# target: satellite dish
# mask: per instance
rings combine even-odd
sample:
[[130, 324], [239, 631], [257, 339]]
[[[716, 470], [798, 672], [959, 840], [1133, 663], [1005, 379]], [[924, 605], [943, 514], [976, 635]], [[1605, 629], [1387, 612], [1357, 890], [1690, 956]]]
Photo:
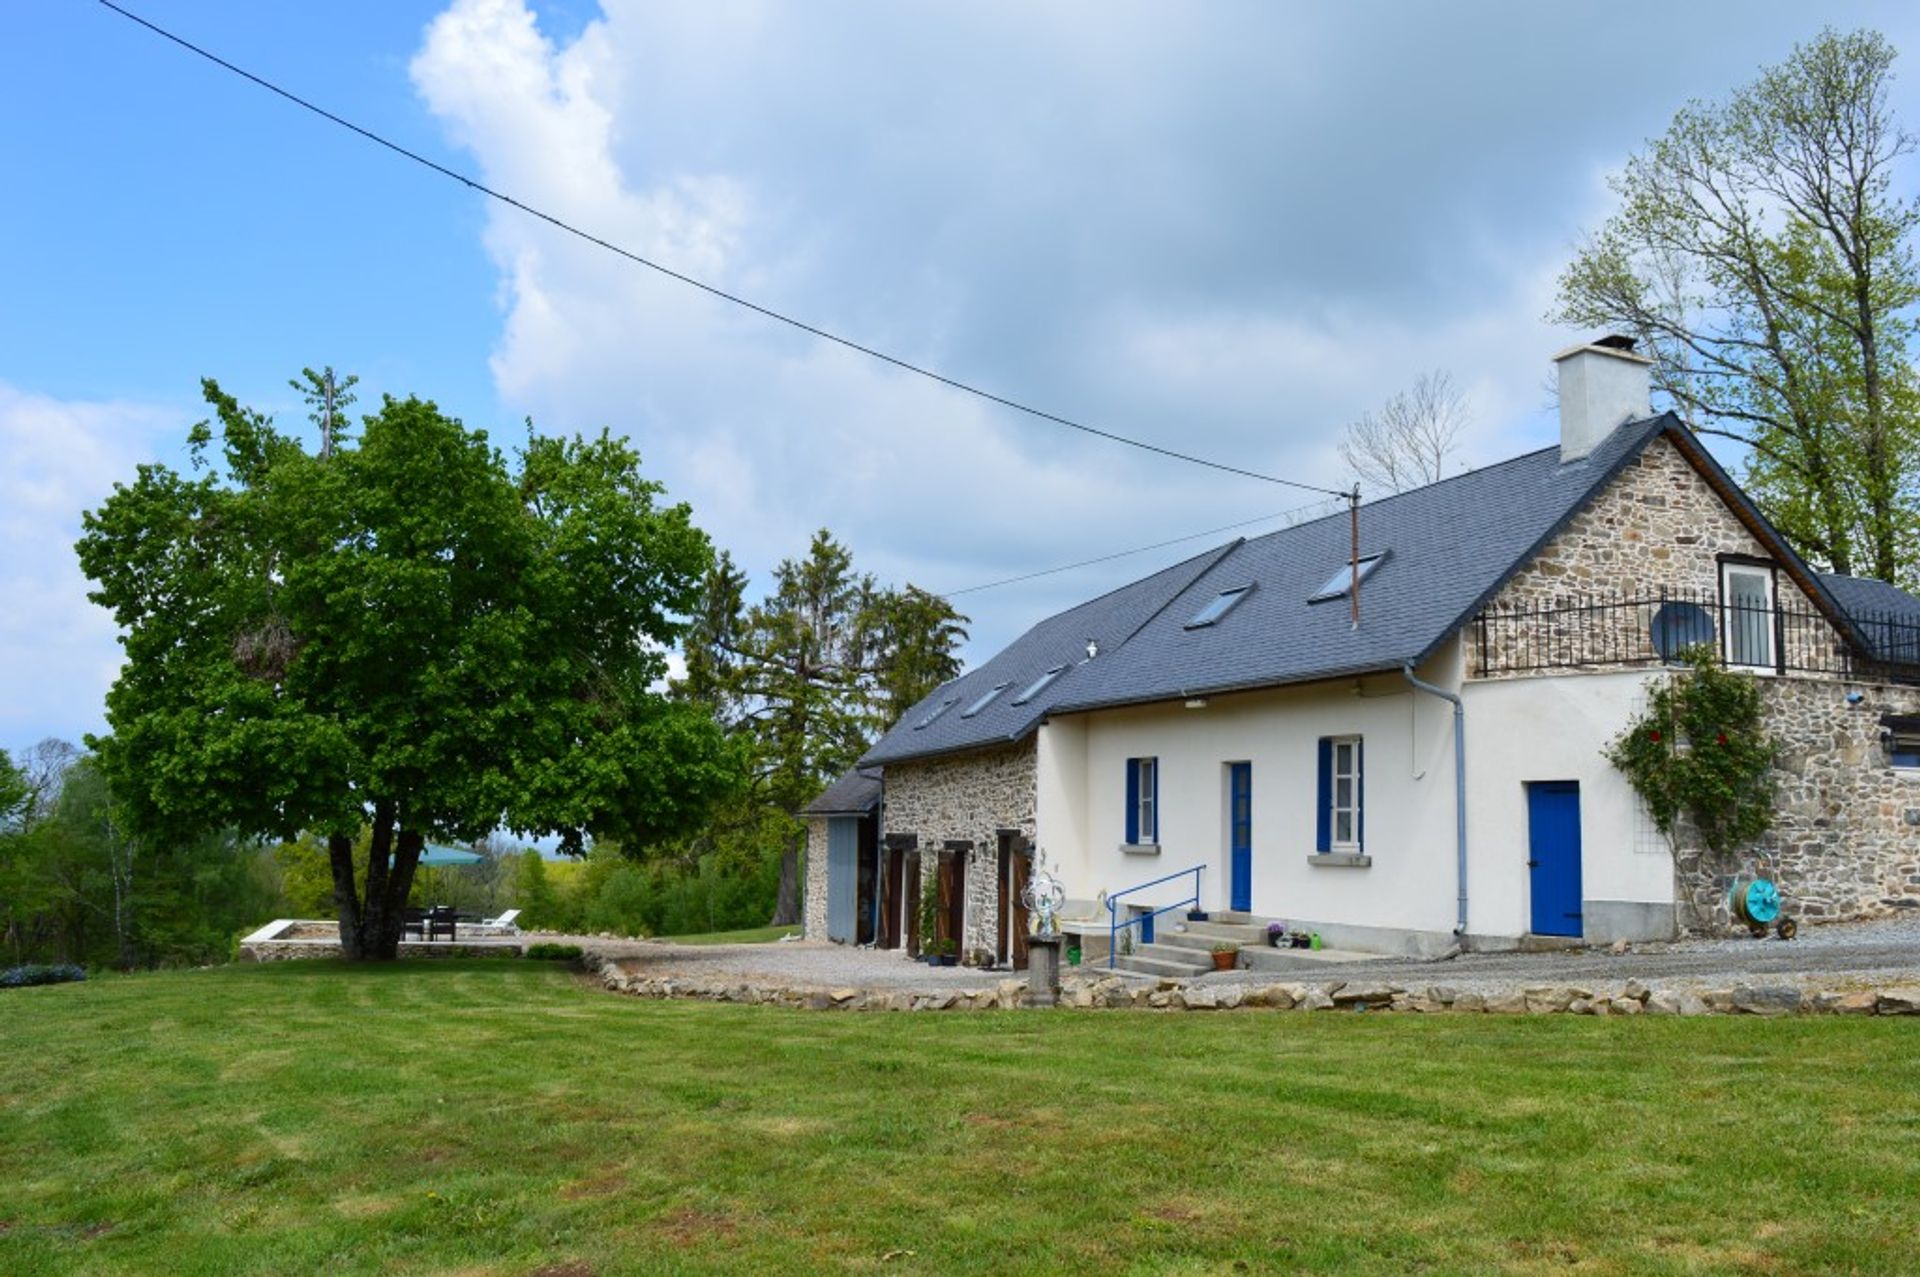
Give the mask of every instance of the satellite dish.
[[1666, 602], [1656, 612], [1649, 627], [1653, 647], [1663, 660], [1674, 661], [1689, 647], [1714, 643], [1715, 631], [1712, 615], [1703, 607], [1692, 602]]

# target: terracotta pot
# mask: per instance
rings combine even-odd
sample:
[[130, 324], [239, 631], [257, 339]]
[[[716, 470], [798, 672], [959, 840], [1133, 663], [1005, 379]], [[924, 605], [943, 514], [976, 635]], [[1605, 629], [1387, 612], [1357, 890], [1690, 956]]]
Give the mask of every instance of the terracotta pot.
[[1223, 952], [1215, 952], [1211, 954], [1216, 971], [1227, 971], [1235, 968], [1239, 955], [1237, 950]]

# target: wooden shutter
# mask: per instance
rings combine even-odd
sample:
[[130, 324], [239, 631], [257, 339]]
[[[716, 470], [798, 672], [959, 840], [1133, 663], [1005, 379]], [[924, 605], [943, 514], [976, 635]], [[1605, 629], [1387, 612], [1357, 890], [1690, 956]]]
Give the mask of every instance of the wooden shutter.
[[1318, 742], [1316, 848], [1317, 852], [1328, 852], [1331, 846], [1332, 766], [1332, 738], [1320, 738]]

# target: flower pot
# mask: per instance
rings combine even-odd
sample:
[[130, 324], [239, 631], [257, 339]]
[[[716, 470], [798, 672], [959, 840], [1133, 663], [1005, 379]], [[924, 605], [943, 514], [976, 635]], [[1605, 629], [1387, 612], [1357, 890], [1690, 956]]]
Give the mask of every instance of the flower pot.
[[1193, 909], [1188, 911], [1186, 916], [1188, 921], [1193, 922], [1209, 922], [1210, 916], [1206, 910]]
[[952, 967], [957, 965], [957, 955], [947, 954], [939, 955], [939, 965], [946, 967]]
[[1239, 955], [1237, 950], [1222, 952], [1215, 951], [1211, 954], [1215, 971], [1227, 971], [1235, 968]]

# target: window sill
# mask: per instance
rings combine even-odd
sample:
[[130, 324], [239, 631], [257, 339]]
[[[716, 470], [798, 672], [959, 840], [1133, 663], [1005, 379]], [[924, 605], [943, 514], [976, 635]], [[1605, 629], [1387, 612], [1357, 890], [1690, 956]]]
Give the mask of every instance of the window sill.
[[1337, 867], [1368, 868], [1372, 863], [1370, 855], [1350, 852], [1325, 852], [1311, 854], [1308, 858], [1309, 864], [1318, 867]]
[[1123, 843], [1118, 846], [1122, 854], [1140, 856], [1156, 856], [1160, 854], [1161, 848], [1158, 843]]

